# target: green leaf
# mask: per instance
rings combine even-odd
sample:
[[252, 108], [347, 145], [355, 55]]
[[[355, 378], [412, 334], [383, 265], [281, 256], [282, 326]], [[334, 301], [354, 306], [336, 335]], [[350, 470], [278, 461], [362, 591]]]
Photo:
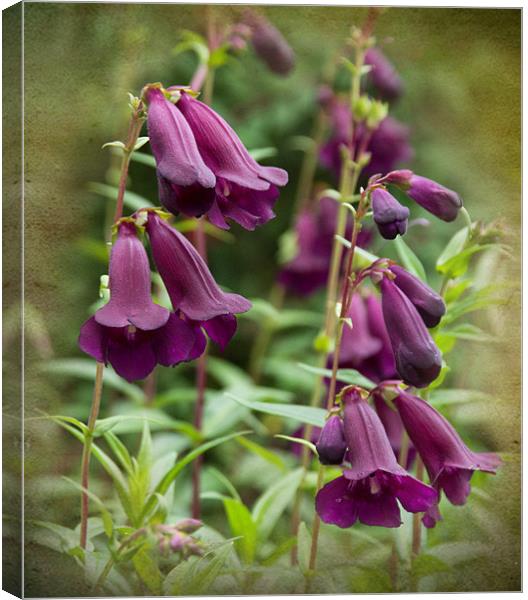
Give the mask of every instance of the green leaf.
[[274, 437], [282, 439], [308, 447], [313, 454], [317, 457], [318, 455], [315, 444], [305, 439], [296, 437], [288, 436], [289, 435], [276, 434]]
[[117, 148], [121, 149], [119, 150], [124, 150], [126, 146], [125, 145], [122, 141], [112, 141], [114, 142], [110, 142], [103, 144], [101, 148], [104, 149], [108, 147]]
[[431, 554], [423, 553], [413, 559], [412, 563], [411, 576], [417, 579], [427, 576], [448, 571], [450, 570], [450, 566], [437, 557]]
[[143, 547], [133, 556], [132, 561], [136, 571], [138, 574], [141, 580], [154, 595], [160, 595], [162, 588], [162, 575], [155, 561], [154, 561], [146, 547]]
[[455, 284], [454, 285], [452, 281], [447, 287], [444, 297], [447, 304], [450, 304], [456, 301], [472, 284], [472, 279], [463, 279]]
[[250, 433], [250, 431], [237, 432], [211, 440], [188, 453], [187, 455], [180, 460], [169, 470], [156, 487], [153, 494], [146, 503], [141, 515], [143, 519], [147, 516], [156, 504], [155, 493], [163, 494], [162, 495], [166, 493], [172, 483], [184, 468], [199, 456], [211, 449], [221, 444], [240, 436]]
[[[65, 376], [69, 376], [91, 381], [95, 381], [96, 363], [94, 360], [86, 359], [62, 359], [58, 360], [53, 360], [41, 365], [41, 369], [45, 372]], [[144, 403], [144, 392], [137, 386], [127, 382], [117, 375], [114, 371], [107, 368], [104, 373], [104, 386], [114, 389], [121, 392], [135, 402], [140, 403]]]
[[274, 147], [265, 147], [261, 148], [254, 149], [249, 151], [250, 157], [251, 155], [254, 160], [258, 161], [276, 156], [278, 150]]
[[430, 547], [426, 553], [435, 557], [451, 567], [455, 567], [460, 564], [486, 556], [490, 556], [494, 547], [483, 543], [463, 542], [449, 542]]
[[243, 437], [235, 439], [236, 441], [251, 452], [283, 471], [287, 470], [284, 462], [277, 454], [255, 442]]
[[502, 288], [493, 284], [477, 290], [473, 290], [455, 303], [449, 306], [448, 310], [441, 322], [444, 327], [464, 315], [474, 311], [503, 303], [507, 302], [506, 298], [498, 296], [497, 293]]
[[312, 536], [305, 523], [301, 522], [298, 529], [297, 542], [297, 553], [300, 567], [304, 573], [308, 573], [309, 569], [309, 563], [310, 557]]
[[229, 524], [233, 537], [240, 537], [235, 542], [235, 547], [240, 557], [244, 563], [250, 564], [254, 561], [257, 542], [257, 527], [248, 508], [239, 500], [232, 498], [225, 498], [223, 502]]
[[394, 241], [397, 254], [402, 264], [409, 272], [425, 282], [427, 282], [426, 272], [420, 260], [412, 250], [406, 243], [401, 236], [397, 236]]
[[[377, 385], [354, 369], [338, 369], [336, 379], [339, 381], [352, 385], [357, 385], [366, 389], [372, 389]], [[330, 369], [321, 368], [303, 363], [297, 363], [297, 366], [307, 372], [323, 377], [330, 378], [332, 375], [332, 370]]]
[[431, 391], [429, 399], [430, 404], [435, 406], [452, 405], [476, 402], [493, 402], [494, 398], [493, 396], [479, 390], [463, 389], [440, 389]]
[[147, 136], [141, 136], [140, 138], [139, 136], [134, 146], [134, 152], [138, 150], [142, 147], [147, 143], [149, 142], [149, 137]]
[[112, 537], [113, 529], [113, 521], [110, 513], [101, 499], [94, 493], [75, 481], [63, 475], [62, 479], [70, 484], [74, 487], [87, 495], [97, 506], [101, 513], [101, 517], [103, 522], [105, 533], [109, 539]]
[[260, 561], [260, 564], [264, 566], [270, 566], [274, 564], [277, 560], [296, 546], [297, 542], [297, 538], [294, 536], [290, 536], [276, 546], [274, 550], [264, 559]]
[[156, 162], [154, 156], [145, 153], [139, 152], [134, 152], [131, 156], [131, 160], [151, 167], [156, 169]]
[[469, 236], [469, 231], [468, 227], [464, 227], [453, 235], [436, 261], [436, 265], [437, 269], [442, 268], [446, 263], [450, 261], [462, 252], [465, 246]]
[[[154, 204], [145, 198], [133, 192], [126, 190], [124, 197], [124, 205], [131, 210], [135, 211], [144, 208], [154, 207]], [[118, 188], [107, 184], [96, 182], [89, 182], [87, 187], [89, 191], [114, 201], [117, 197], [118, 192]]]
[[230, 393], [226, 393], [225, 395], [246, 407], [256, 411], [274, 415], [293, 419], [300, 422], [314, 425], [319, 427], [323, 427], [326, 419], [326, 412], [324, 409], [300, 405], [256, 402], [241, 398]]
[[293, 499], [300, 484], [304, 476], [304, 469], [299, 468], [281, 478], [266, 490], [257, 500], [253, 508], [252, 515], [253, 519], [256, 523], [258, 535], [261, 544], [266, 541], [282, 514]]
[[441, 273], [452, 278], [456, 278], [465, 274], [469, 266], [470, 260], [473, 255], [487, 249], [497, 247], [493, 244], [472, 244], [448, 261], [442, 264], [436, 266], [437, 270]]

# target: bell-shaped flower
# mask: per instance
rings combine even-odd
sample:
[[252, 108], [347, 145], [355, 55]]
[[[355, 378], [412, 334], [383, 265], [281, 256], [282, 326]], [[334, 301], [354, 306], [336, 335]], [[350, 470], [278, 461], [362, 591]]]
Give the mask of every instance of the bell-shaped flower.
[[427, 327], [431, 328], [437, 326], [446, 311], [446, 307], [443, 298], [419, 279], [398, 265], [392, 265], [389, 270], [396, 275], [394, 282], [410, 300], [417, 310]]
[[400, 415], [406, 430], [421, 458], [427, 470], [432, 485], [438, 490], [443, 490], [447, 498], [452, 504], [461, 505], [465, 503], [470, 492], [470, 480], [474, 471], [478, 470], [490, 473], [495, 473], [502, 460], [494, 453], [477, 453], [470, 450], [464, 443], [452, 425], [438, 411], [425, 401], [407, 392], [402, 391], [393, 401]]
[[338, 465], [342, 463], [347, 446], [344, 436], [343, 422], [338, 415], [332, 415], [326, 422], [320, 433], [316, 446], [320, 463], [327, 465]]
[[371, 69], [368, 74], [368, 78], [379, 94], [382, 99], [389, 101], [394, 101], [403, 93], [403, 86], [402, 81], [396, 70], [392, 64], [382, 52], [378, 48], [372, 47], [366, 51], [364, 61], [366, 65], [370, 65]]
[[462, 205], [462, 201], [458, 194], [434, 181], [417, 175], [413, 175], [410, 180], [408, 189], [406, 191], [407, 195], [429, 212], [441, 219], [447, 222], [455, 220]]
[[409, 209], [401, 204], [385, 189], [381, 187], [377, 187], [372, 191], [371, 195], [373, 218], [382, 237], [386, 239], [393, 239], [400, 235], [404, 235], [407, 229], [408, 219], [410, 213]]
[[325, 485], [316, 495], [316, 510], [323, 521], [337, 525], [344, 528], [352, 526], [358, 519], [362, 524], [397, 528], [401, 523], [400, 509], [397, 500], [408, 512], [424, 512], [437, 501], [437, 494], [434, 489], [412, 477], [398, 464], [382, 424], [374, 409], [363, 400], [357, 390], [345, 390], [343, 399], [344, 403], [344, 427], [345, 437], [348, 447], [348, 458], [352, 466], [344, 470], [343, 475]]
[[147, 120], [149, 140], [156, 163], [160, 201], [169, 210], [175, 213], [182, 212], [187, 215], [197, 217], [207, 212], [212, 206], [215, 199], [215, 191], [216, 179], [214, 174], [204, 162], [198, 149], [192, 130], [180, 111], [166, 98], [159, 87], [147, 86], [144, 95], [148, 105], [148, 113]]
[[251, 29], [251, 41], [257, 55], [267, 66], [272, 71], [280, 75], [286, 75], [290, 73], [294, 66], [295, 62], [295, 56], [292, 49], [278, 29], [271, 24], [268, 20], [252, 11], [247, 10], [244, 15], [244, 23], [248, 25]]
[[437, 378], [440, 373], [442, 365], [442, 359], [441, 354], [431, 337], [420, 315], [412, 303], [393, 281], [384, 276], [381, 282], [382, 308], [384, 318], [396, 363], [397, 372], [407, 384], [420, 388], [428, 385]]
[[379, 352], [373, 357], [367, 360], [362, 367], [361, 372], [370, 379], [377, 383], [386, 380], [397, 378], [397, 374], [394, 356], [384, 319], [380, 299], [375, 294], [369, 294], [366, 299], [368, 322], [371, 333], [381, 341], [381, 347]]
[[206, 343], [200, 344], [203, 334], [186, 321], [162, 307], [153, 303], [151, 297], [150, 269], [147, 254], [136, 233], [135, 224], [123, 220], [118, 226], [117, 239], [112, 249], [109, 272], [110, 300], [82, 325], [78, 342], [82, 350], [100, 362], [110, 363], [118, 374], [129, 381], [145, 378], [158, 363], [167, 366], [194, 359], [203, 351]]
[[[210, 221], [215, 225], [224, 229], [230, 228], [225, 219], [231, 219], [250, 231], [274, 218], [273, 207], [279, 195], [278, 187], [286, 185], [289, 175], [283, 169], [259, 165], [250, 155], [233, 129], [210, 107], [194, 98], [183, 89], [175, 108], [182, 114], [191, 129], [203, 161], [216, 177], [215, 197], [207, 214]], [[162, 202], [169, 210], [173, 210], [167, 198], [162, 198]]]
[[145, 228], [149, 237], [153, 258], [169, 294], [174, 311], [180, 311], [188, 320], [200, 324], [211, 338], [223, 349], [237, 330], [235, 314], [245, 312], [251, 308], [251, 303], [238, 294], [223, 292], [214, 279], [206, 263], [188, 240], [154, 211], [148, 211]]

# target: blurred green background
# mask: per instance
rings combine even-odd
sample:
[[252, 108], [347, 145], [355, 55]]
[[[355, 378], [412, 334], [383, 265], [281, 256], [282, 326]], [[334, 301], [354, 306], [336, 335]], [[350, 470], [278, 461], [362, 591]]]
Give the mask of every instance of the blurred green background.
[[[40, 411], [88, 417], [91, 383], [42, 373], [42, 363], [52, 357], [82, 357], [76, 343], [79, 327], [97, 296], [99, 277], [106, 267], [96, 259], [87, 240], [102, 239], [106, 200], [86, 190], [88, 181], [105, 181], [112, 157], [102, 144], [125, 136], [127, 124], [127, 92], [138, 94], [144, 83], [160, 81], [167, 85], [188, 83], [196, 64], [193, 54], [173, 55], [181, 28], [204, 33], [205, 6], [194, 5], [26, 3], [25, 10], [25, 267], [26, 332], [25, 417], [34, 419]], [[392, 8], [380, 16], [374, 35], [405, 81], [405, 93], [393, 114], [410, 127], [415, 156], [411, 168], [460, 192], [473, 219], [502, 219], [515, 257], [520, 257], [520, 112], [521, 10]], [[250, 50], [217, 72], [213, 107], [232, 124], [248, 148], [277, 147], [277, 156], [264, 162], [288, 169], [291, 181], [278, 200], [276, 219], [252, 234], [233, 225], [236, 244], [210, 243], [210, 267], [220, 283], [250, 297], [267, 297], [277, 271], [276, 256], [279, 235], [288, 229], [302, 156], [291, 137], [310, 133], [315, 112], [315, 94], [325, 62], [342, 46], [351, 26], [363, 23], [365, 8], [292, 6], [260, 8], [280, 30], [296, 52], [296, 69], [287, 79], [272, 75]], [[491, 496], [489, 530], [464, 529], [464, 537], [493, 545], [495, 559], [460, 571], [455, 580], [446, 579], [446, 590], [519, 590], [520, 522], [519, 518], [520, 374], [520, 260], [491, 259], [482, 268], [512, 289], [510, 303], [481, 317], [497, 336], [497, 343], [482, 346], [463, 342], [452, 357], [458, 387], [473, 387], [493, 393], [496, 403], [463, 408], [457, 415], [462, 427], [477, 430], [480, 439], [512, 457], [486, 490]], [[26, 519], [48, 520], [72, 527], [80, 518], [77, 492], [59, 482], [62, 474], [77, 478], [81, 447], [56, 426], [39, 420], [26, 421]], [[79, 595], [83, 584], [72, 587], [73, 568], [60, 555], [30, 542], [26, 549], [26, 596]], [[406, 239], [429, 269], [458, 224], [435, 223], [434, 231], [414, 228]], [[238, 335], [224, 356], [244, 368], [256, 324], [241, 318]], [[157, 204], [155, 181], [151, 168], [133, 162], [128, 187]], [[218, 21], [235, 19], [243, 7], [215, 6]], [[464, 521], [464, 507], [452, 523], [437, 534], [448, 536]], [[102, 416], [110, 415], [115, 394], [105, 390]], [[159, 385], [169, 387], [175, 372], [164, 369]], [[17, 368], [16, 358], [5, 357], [5, 372]], [[15, 380], [4, 391], [16, 398]], [[216, 458], [229, 470], [228, 457]], [[192, 377], [192, 371], [182, 367], [183, 377]], [[318, 179], [332, 181], [322, 169]], [[16, 307], [15, 293], [6, 302]], [[20, 102], [14, 92], [6, 101]], [[423, 216], [415, 206], [412, 216]], [[308, 304], [318, 306], [317, 295]], [[10, 531], [15, 544], [17, 529]]]

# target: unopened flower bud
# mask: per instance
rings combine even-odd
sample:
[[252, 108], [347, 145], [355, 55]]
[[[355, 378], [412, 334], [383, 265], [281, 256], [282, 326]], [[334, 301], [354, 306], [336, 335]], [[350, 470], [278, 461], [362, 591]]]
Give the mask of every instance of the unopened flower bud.
[[398, 265], [394, 265], [390, 267], [390, 271], [396, 275], [394, 282], [403, 292], [409, 299], [415, 307], [422, 318], [426, 326], [430, 328], [437, 326], [446, 310], [446, 307], [443, 298], [419, 279]]
[[326, 422], [322, 430], [318, 441], [316, 447], [319, 457], [320, 463], [328, 465], [336, 465], [342, 463], [346, 449], [346, 443], [344, 438], [343, 423], [341, 419], [338, 415], [332, 415]]
[[403, 235], [406, 231], [410, 212], [408, 208], [402, 205], [385, 189], [380, 187], [375, 189], [371, 194], [372, 202], [373, 217], [380, 233], [385, 239], [394, 239], [398, 234]]
[[293, 51], [278, 29], [273, 26], [267, 19], [251, 11], [246, 11], [245, 18], [245, 22], [252, 28], [252, 36], [251, 40], [256, 53], [261, 60], [266, 64], [271, 71], [281, 75], [287, 75], [294, 67], [295, 59]]
[[174, 524], [174, 528], [182, 532], [192, 534], [198, 529], [204, 525], [200, 520], [192, 518], [186, 518], [179, 521]]
[[403, 87], [401, 79], [394, 67], [380, 50], [376, 48], [369, 48], [365, 55], [365, 64], [370, 65], [372, 68], [368, 75], [368, 77], [374, 86], [378, 91], [380, 96], [387, 100], [395, 100], [401, 95]]
[[434, 181], [414, 174], [410, 179], [406, 192], [408, 196], [429, 212], [441, 219], [447, 222], [455, 220], [462, 205], [462, 201], [458, 194]]

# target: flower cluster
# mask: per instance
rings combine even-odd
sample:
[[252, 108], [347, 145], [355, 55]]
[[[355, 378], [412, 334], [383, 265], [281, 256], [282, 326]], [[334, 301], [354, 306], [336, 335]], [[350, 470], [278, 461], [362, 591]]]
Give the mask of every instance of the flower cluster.
[[[158, 83], [144, 87], [143, 95], [148, 105], [148, 116], [147, 120], [150, 143], [156, 161], [160, 200], [164, 207], [174, 214], [182, 213], [193, 218], [206, 215], [213, 224], [222, 229], [229, 229], [228, 220], [235, 221], [248, 230], [252, 230], [274, 218], [273, 207], [279, 195], [279, 188], [288, 182], [287, 172], [278, 168], [261, 166], [253, 159], [229, 124], [210, 107], [196, 99], [190, 89], [174, 87], [165, 92]], [[167, 98], [171, 90], [178, 99], [175, 104]]]
[[[386, 405], [380, 387], [370, 393], [377, 410], [373, 409], [358, 388], [351, 386], [343, 390], [340, 400], [343, 406], [343, 417], [333, 413], [322, 430], [316, 446], [321, 464], [341, 465], [343, 474], [325, 485], [318, 493], [316, 499], [316, 510], [323, 521], [345, 528], [352, 526], [358, 519], [362, 524], [397, 528], [401, 523], [400, 511], [397, 500], [409, 512], [424, 513], [423, 522], [426, 527], [433, 527], [441, 517], [438, 507], [441, 491], [454, 506], [464, 504], [470, 491], [469, 480], [476, 469], [494, 474], [501, 461], [496, 454], [488, 453], [476, 453], [469, 450], [449, 422], [435, 409], [423, 400], [400, 388], [394, 401], [398, 414]], [[414, 478], [397, 461], [386, 425], [380, 417], [380, 413], [392, 419], [394, 414], [402, 419], [397, 422], [399, 428], [402, 422], [413, 444], [407, 459], [406, 468], [410, 467], [415, 451], [419, 454], [425, 465], [431, 482], [430, 486]]]
[[[154, 210], [141, 210], [130, 218], [122, 219], [117, 225], [117, 238], [111, 252], [109, 272], [110, 300], [81, 326], [79, 344], [82, 350], [100, 362], [110, 363], [118, 374], [129, 381], [145, 378], [157, 365], [171, 366], [197, 358], [205, 351], [206, 339], [204, 332], [223, 349], [237, 330], [235, 314], [249, 310], [251, 303], [241, 296], [223, 292], [216, 283], [205, 262], [189, 241]], [[169, 294], [172, 305], [172, 312], [152, 301], [150, 268], [147, 253], [138, 235], [138, 224], [144, 225], [149, 239], [154, 260]]]

